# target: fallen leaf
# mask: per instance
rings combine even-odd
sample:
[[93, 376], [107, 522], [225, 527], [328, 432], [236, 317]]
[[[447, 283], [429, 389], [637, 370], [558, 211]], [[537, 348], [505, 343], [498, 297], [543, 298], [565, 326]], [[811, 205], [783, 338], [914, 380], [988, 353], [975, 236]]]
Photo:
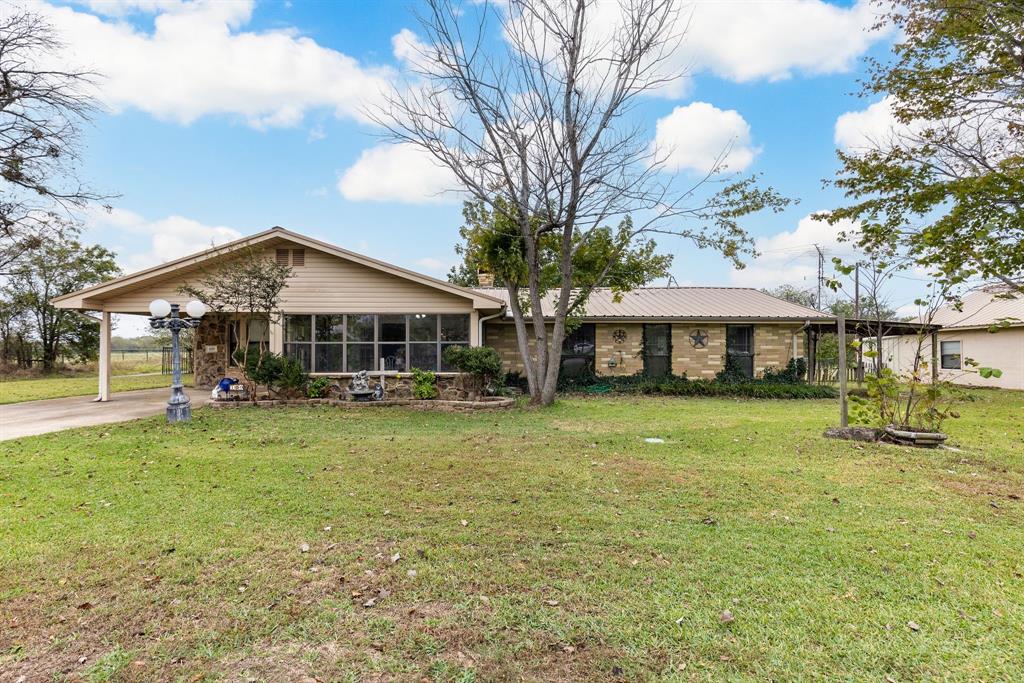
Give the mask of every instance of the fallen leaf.
[[308, 543], [303, 543], [300, 548], [301, 553], [308, 553], [310, 549], [310, 547]]
[[394, 564], [401, 560], [401, 556], [400, 553], [395, 553], [395, 554], [391, 556], [390, 560], [392, 564]]
[[82, 610], [89, 610], [93, 608], [95, 606], [90, 602], [84, 602], [77, 605], [77, 609]]
[[468, 526], [468, 521], [464, 519], [462, 519], [461, 521], [460, 519], [460, 524], [464, 527]]
[[557, 606], [559, 605], [559, 601], [549, 599], [544, 601], [545, 604], [549, 606]]
[[907, 622], [907, 627], [913, 631], [917, 632], [921, 630], [921, 628], [915, 621], [911, 620]]
[[730, 610], [725, 610], [720, 614], [719, 619], [721, 623], [726, 624], [730, 623], [734, 621], [734, 617]]

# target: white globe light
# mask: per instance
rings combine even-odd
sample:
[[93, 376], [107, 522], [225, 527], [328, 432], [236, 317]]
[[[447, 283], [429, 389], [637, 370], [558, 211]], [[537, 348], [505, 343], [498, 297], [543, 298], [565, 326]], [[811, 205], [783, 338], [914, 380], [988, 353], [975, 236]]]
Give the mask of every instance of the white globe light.
[[150, 303], [149, 308], [152, 317], [157, 318], [163, 318], [170, 314], [171, 310], [171, 306], [168, 301], [161, 299], [156, 299]]
[[207, 307], [200, 301], [194, 300], [187, 303], [186, 307], [186, 311], [189, 317], [196, 319], [201, 318], [207, 311]]

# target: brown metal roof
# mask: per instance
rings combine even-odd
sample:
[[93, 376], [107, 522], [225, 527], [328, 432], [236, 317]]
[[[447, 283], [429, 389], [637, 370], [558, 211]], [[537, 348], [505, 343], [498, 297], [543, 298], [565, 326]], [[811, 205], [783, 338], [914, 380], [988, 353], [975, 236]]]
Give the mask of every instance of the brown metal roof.
[[[593, 292], [586, 303], [583, 317], [594, 319], [772, 319], [786, 320], [833, 319], [830, 315], [780, 299], [753, 288], [727, 287], [647, 287], [624, 293], [620, 302], [615, 302], [611, 289], [599, 288]], [[553, 315], [556, 293], [550, 291], [544, 298], [542, 305], [546, 318]], [[481, 293], [508, 301], [508, 292], [503, 288], [476, 288]]]

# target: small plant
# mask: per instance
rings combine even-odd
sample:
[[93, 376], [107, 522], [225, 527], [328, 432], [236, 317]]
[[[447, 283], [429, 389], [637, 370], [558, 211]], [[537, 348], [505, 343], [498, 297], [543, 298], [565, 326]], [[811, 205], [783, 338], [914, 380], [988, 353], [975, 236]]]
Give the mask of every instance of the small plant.
[[433, 372], [421, 370], [417, 368], [412, 368], [413, 384], [413, 393], [415, 398], [423, 400], [428, 399], [436, 399], [439, 395], [439, 391], [436, 382], [436, 374]]
[[502, 365], [500, 356], [496, 350], [490, 347], [460, 346], [448, 346], [444, 352], [444, 360], [469, 377], [472, 385], [471, 390], [481, 393], [487, 389], [495, 379], [502, 377]]
[[744, 383], [752, 381], [745, 373], [737, 358], [726, 354], [726, 362], [724, 368], [717, 373], [716, 372], [715, 381], [722, 384], [739, 383]]
[[307, 395], [311, 398], [325, 398], [331, 385], [331, 380], [325, 377], [318, 377], [310, 382], [307, 389]]
[[305, 393], [309, 384], [309, 377], [298, 360], [267, 351], [258, 355], [249, 355], [247, 359], [246, 375], [254, 384], [266, 386], [273, 393], [292, 396], [300, 396]]
[[798, 384], [803, 383], [807, 368], [805, 359], [801, 358], [791, 358], [788, 362], [784, 369], [767, 368], [763, 371], [761, 379], [766, 383], [787, 384]]

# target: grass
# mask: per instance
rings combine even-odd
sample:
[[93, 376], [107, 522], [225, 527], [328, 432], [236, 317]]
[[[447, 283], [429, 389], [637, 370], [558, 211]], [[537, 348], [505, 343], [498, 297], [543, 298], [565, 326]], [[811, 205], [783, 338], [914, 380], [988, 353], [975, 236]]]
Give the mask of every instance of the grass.
[[[45, 399], [95, 394], [98, 389], [98, 376], [81, 376], [75, 375], [13, 380], [7, 379], [0, 381], [0, 405]], [[169, 387], [171, 383], [171, 375], [150, 374], [131, 376], [111, 376], [111, 388], [113, 392], [154, 388]], [[190, 385], [192, 379], [191, 374], [183, 377], [185, 385]]]
[[549, 409], [466, 415], [379, 409], [328, 408], [199, 410], [192, 424], [170, 427], [158, 418], [0, 443], [0, 672], [34, 678], [112, 680], [366, 680], [568, 680], [1021, 680], [1024, 676], [1024, 395], [983, 390], [948, 429], [960, 451], [927, 451], [826, 440], [820, 432], [837, 418], [835, 401], [779, 402], [714, 399], [573, 397]]

